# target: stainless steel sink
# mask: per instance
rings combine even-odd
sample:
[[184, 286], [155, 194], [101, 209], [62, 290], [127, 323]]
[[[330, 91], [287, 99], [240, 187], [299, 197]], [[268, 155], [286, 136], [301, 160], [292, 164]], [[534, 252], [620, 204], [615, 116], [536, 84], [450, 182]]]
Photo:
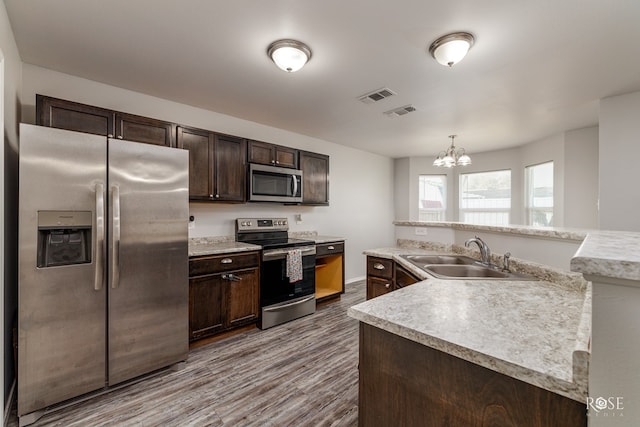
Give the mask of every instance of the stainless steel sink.
[[413, 263], [415, 265], [421, 268], [425, 265], [442, 264], [464, 264], [464, 265], [477, 263], [478, 260], [468, 257], [464, 256], [452, 255], [402, 255], [402, 257]]
[[510, 272], [499, 270], [501, 269], [486, 266], [476, 259], [460, 255], [401, 255], [401, 257], [409, 261], [419, 268], [435, 277], [443, 279], [480, 279], [503, 280], [537, 280], [537, 278], [531, 276]]
[[467, 278], [471, 277], [492, 278], [503, 278], [508, 277], [510, 273], [504, 272], [486, 267], [473, 265], [431, 265], [424, 268], [433, 274], [440, 277], [455, 278]]

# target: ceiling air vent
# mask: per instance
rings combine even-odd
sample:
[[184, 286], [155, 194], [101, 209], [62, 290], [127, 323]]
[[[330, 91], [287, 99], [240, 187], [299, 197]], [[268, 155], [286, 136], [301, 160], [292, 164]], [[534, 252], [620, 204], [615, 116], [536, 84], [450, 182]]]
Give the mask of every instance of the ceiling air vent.
[[397, 117], [405, 115], [416, 110], [412, 105], [405, 105], [405, 106], [397, 108], [382, 113], [389, 117]]
[[389, 97], [396, 94], [388, 88], [383, 88], [366, 94], [359, 97], [358, 100], [366, 104], [371, 104]]

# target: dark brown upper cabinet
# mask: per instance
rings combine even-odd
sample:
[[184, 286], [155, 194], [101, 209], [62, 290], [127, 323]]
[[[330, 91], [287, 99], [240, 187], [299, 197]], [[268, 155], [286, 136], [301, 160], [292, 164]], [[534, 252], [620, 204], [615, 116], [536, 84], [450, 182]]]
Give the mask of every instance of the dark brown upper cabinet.
[[329, 205], [329, 156], [321, 154], [304, 151], [300, 151], [300, 161], [299, 159], [300, 168], [303, 172], [303, 199], [302, 204], [309, 205]]
[[63, 129], [111, 137], [115, 137], [115, 114], [113, 111], [83, 104], [40, 95], [36, 95], [36, 124], [38, 125]]
[[298, 150], [291, 148], [263, 142], [259, 141], [249, 140], [248, 145], [248, 155], [249, 163], [253, 163], [277, 166], [280, 167], [298, 169]]
[[175, 143], [176, 125], [172, 123], [130, 114], [122, 113], [115, 113], [116, 134], [116, 138], [126, 140], [170, 147], [176, 147]]
[[189, 188], [190, 200], [197, 201], [245, 202], [246, 198], [246, 143], [244, 139], [228, 135], [218, 134], [204, 130], [178, 126], [177, 131], [177, 147], [189, 150]]
[[176, 125], [172, 123], [145, 117], [128, 114], [70, 101], [40, 95], [36, 95], [36, 124], [38, 125], [88, 133], [131, 141], [171, 147], [175, 147], [175, 133]]

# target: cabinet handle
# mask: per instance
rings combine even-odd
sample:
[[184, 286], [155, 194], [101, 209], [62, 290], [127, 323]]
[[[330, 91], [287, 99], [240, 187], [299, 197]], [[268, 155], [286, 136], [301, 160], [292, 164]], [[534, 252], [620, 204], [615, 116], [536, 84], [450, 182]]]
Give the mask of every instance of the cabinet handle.
[[225, 258], [221, 260], [221, 263], [224, 264], [231, 264], [233, 261], [233, 259], [229, 258]]
[[374, 269], [379, 270], [385, 270], [385, 266], [383, 264], [379, 263], [375, 263], [373, 266]]
[[274, 163], [279, 164], [279, 161], [275, 160], [277, 161]]
[[388, 284], [385, 284], [385, 288], [388, 289], [389, 289], [391, 284], [390, 283], [386, 283]]
[[119, 139], [123, 139], [123, 136], [122, 135], [118, 135], [117, 138]]
[[275, 160], [271, 160], [271, 163], [274, 164], [275, 164]]
[[209, 198], [213, 199], [214, 197], [212, 193], [211, 195], [210, 193]]
[[222, 277], [224, 280], [237, 281], [241, 281], [242, 279], [242, 278], [232, 273], [228, 273], [230, 274], [223, 274]]
[[218, 193], [217, 195], [216, 193], [215, 198], [219, 198], [220, 197]]
[[109, 138], [113, 138], [113, 133], [112, 135], [111, 133], [106, 136]]
[[333, 250], [336, 248], [333, 246], [328, 246], [327, 249], [329, 250]]

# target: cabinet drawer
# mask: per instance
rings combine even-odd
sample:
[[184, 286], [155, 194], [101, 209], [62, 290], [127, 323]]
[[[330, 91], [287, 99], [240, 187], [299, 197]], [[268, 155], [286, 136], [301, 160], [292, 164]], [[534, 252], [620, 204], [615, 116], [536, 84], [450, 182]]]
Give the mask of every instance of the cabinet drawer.
[[344, 252], [344, 243], [328, 243], [326, 244], [320, 244], [316, 245], [316, 257], [327, 255], [340, 254]]
[[393, 275], [393, 261], [389, 259], [380, 258], [374, 257], [367, 257], [367, 275], [385, 278], [392, 279]]
[[234, 254], [210, 256], [199, 257], [190, 259], [189, 266], [189, 276], [191, 277], [208, 274], [254, 267], [258, 267], [260, 257], [259, 252], [249, 252], [251, 253]]

